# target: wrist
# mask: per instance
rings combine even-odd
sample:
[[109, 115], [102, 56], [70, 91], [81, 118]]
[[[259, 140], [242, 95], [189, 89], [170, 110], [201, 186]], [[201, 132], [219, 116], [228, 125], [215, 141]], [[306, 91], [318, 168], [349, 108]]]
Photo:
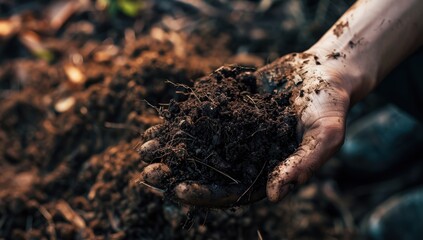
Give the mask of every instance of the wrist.
[[323, 39], [304, 52], [310, 53], [318, 57], [320, 65], [330, 74], [330, 77], [335, 77], [339, 83], [338, 85], [348, 92], [352, 104], [353, 104], [360, 100], [370, 93], [377, 85], [378, 65], [378, 61], [373, 60], [371, 57], [360, 51], [360, 49], [353, 49], [359, 47], [354, 45], [354, 43], [344, 42], [340, 42], [340, 39], [322, 41]]

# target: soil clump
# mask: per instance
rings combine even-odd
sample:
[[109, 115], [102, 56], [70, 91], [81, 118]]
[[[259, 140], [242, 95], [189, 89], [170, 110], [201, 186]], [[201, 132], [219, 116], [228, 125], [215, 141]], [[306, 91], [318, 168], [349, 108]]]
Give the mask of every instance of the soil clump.
[[296, 117], [290, 107], [290, 92], [270, 93], [261, 93], [253, 69], [234, 66], [220, 68], [208, 76], [196, 81], [193, 88], [179, 84], [176, 86], [185, 87], [186, 101], [179, 101], [171, 100], [167, 108], [158, 110], [165, 121], [157, 135], [160, 146], [150, 158], [155, 161], [160, 161], [168, 165], [172, 173], [169, 178], [164, 179], [164, 185], [171, 189], [180, 182], [193, 181], [203, 184], [217, 184], [221, 185], [238, 184], [249, 191], [255, 188], [264, 188], [268, 173], [279, 163], [294, 152], [298, 144], [295, 137]]

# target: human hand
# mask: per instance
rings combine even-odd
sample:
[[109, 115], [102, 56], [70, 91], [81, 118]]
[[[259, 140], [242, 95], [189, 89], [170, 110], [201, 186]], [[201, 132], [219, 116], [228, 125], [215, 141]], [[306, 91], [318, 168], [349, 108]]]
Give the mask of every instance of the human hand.
[[353, 90], [350, 82], [352, 78], [346, 72], [344, 65], [344, 55], [340, 53], [320, 54], [311, 50], [304, 53], [292, 54], [285, 56], [273, 63], [257, 71], [262, 78], [264, 83], [270, 82], [267, 87], [274, 88], [279, 84], [284, 84], [282, 91], [287, 88], [291, 88], [293, 92], [292, 103], [298, 118], [297, 132], [300, 144], [296, 152], [278, 165], [268, 176], [267, 189], [267, 198], [272, 201], [279, 201], [289, 193], [295, 187], [306, 182], [341, 146], [344, 138], [346, 114], [349, 108]]
[[[325, 60], [331, 57], [319, 57], [312, 53], [301, 53], [288, 55], [260, 69], [255, 73], [261, 81], [260, 85], [263, 91], [281, 91], [292, 90], [293, 94], [291, 101], [299, 119], [298, 132], [299, 139], [303, 141], [297, 151], [287, 159], [281, 162], [268, 177], [267, 195], [270, 200], [277, 201], [284, 197], [294, 186], [305, 182], [312, 174], [316, 170], [335, 152], [343, 141], [345, 116], [349, 105], [349, 85], [347, 80], [343, 78], [338, 70], [338, 65]], [[248, 186], [236, 185], [221, 186], [215, 185], [203, 185], [193, 182], [185, 182], [176, 186], [174, 192], [179, 201], [190, 204], [212, 207], [224, 207], [256, 201], [264, 197], [267, 192], [264, 188], [252, 193], [248, 199], [242, 197]], [[142, 179], [148, 184], [159, 188], [163, 179], [171, 175], [169, 168], [164, 163], [154, 163], [145, 168]], [[153, 152], [161, 147], [156, 139], [157, 134], [166, 129], [160, 129], [159, 125], [146, 131], [143, 139], [149, 140], [141, 146], [140, 152], [144, 161], [149, 162]]]

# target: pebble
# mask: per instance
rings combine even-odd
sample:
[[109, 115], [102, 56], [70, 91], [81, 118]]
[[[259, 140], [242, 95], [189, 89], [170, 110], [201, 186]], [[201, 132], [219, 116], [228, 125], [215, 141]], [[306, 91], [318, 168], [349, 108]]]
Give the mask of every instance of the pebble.
[[65, 112], [72, 108], [76, 102], [75, 98], [72, 96], [60, 100], [56, 103], [54, 107], [56, 111], [61, 113], [64, 112]]

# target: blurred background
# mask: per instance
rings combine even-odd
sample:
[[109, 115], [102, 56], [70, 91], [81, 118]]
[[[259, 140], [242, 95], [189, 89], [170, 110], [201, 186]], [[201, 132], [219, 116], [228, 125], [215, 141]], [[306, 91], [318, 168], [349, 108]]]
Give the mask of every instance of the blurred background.
[[[224, 64], [236, 64], [260, 67], [287, 53], [306, 50], [354, 3], [350, 0], [262, 0], [240, 1], [218, 0], [58, 0], [0, 0], [0, 239], [359, 239], [363, 237], [363, 226], [374, 209], [392, 196], [416, 188], [423, 183], [423, 155], [419, 150], [423, 145], [422, 125], [408, 113], [390, 102], [391, 87], [379, 90], [355, 106], [350, 112], [345, 146], [311, 181], [277, 205], [265, 200], [253, 205], [227, 210], [200, 210], [188, 212], [188, 208], [157, 197], [133, 181], [144, 167], [135, 150], [143, 130], [162, 121], [146, 102], [157, 105], [178, 97], [173, 86], [164, 81], [188, 84]], [[404, 68], [390, 78], [396, 80], [412, 76], [414, 68]], [[404, 98], [405, 92], [397, 98]]]

